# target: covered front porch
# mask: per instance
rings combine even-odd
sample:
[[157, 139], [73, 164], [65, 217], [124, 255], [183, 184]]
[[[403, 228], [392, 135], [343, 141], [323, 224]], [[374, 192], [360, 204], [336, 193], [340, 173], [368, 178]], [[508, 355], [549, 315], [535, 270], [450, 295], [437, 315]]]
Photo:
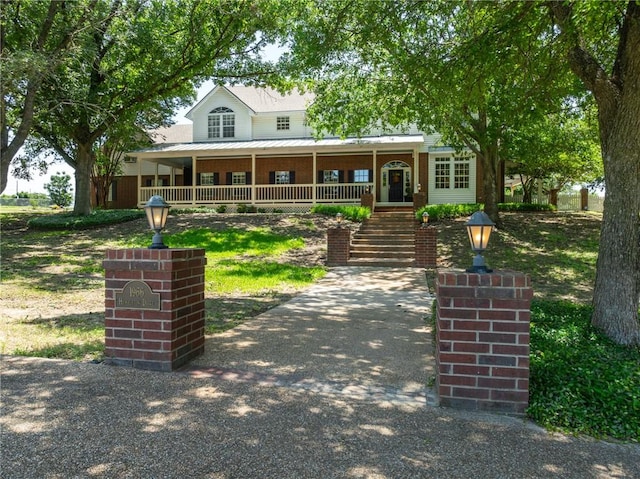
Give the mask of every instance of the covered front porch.
[[162, 145], [146, 150], [129, 153], [136, 163], [128, 166], [137, 168], [137, 203], [141, 208], [152, 195], [160, 195], [171, 205], [192, 207], [226, 205], [232, 208], [237, 205], [249, 205], [265, 210], [308, 211], [314, 204], [359, 204], [363, 193], [373, 193], [377, 205], [398, 206], [411, 204], [414, 191], [418, 191], [419, 153], [424, 144], [423, 135], [412, 135], [343, 140], [333, 139], [316, 141], [312, 139], [264, 141], [200, 143]]

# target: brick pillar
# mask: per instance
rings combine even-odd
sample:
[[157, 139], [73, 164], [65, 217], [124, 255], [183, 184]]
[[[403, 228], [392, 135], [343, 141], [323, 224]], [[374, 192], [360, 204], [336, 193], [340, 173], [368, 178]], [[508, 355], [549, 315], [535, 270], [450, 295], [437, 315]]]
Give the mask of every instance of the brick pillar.
[[580, 205], [580, 209], [584, 211], [589, 210], [588, 206], [589, 202], [588, 200], [589, 196], [588, 193], [588, 189], [584, 188], [583, 187], [580, 191], [580, 200], [581, 198]]
[[361, 206], [364, 207], [368, 207], [372, 213], [374, 210], [374, 195], [371, 193], [363, 193], [361, 196]]
[[437, 261], [437, 232], [435, 227], [422, 225], [415, 230], [415, 267], [432, 268], [436, 267]]
[[427, 202], [427, 193], [425, 192], [417, 192], [413, 194], [413, 207], [414, 211], [417, 211], [424, 206], [426, 206]]
[[504, 271], [498, 271], [488, 274], [469, 273], [449, 270], [440, 270], [436, 282], [437, 312], [437, 337], [436, 352], [437, 374], [437, 391], [441, 405], [465, 409], [486, 410], [509, 413], [523, 414], [528, 405], [529, 371], [530, 305], [533, 293], [529, 276], [521, 273]]
[[338, 228], [329, 228], [327, 231], [327, 266], [346, 266], [349, 258], [351, 233], [349, 228], [336, 227]]
[[105, 354], [111, 363], [143, 369], [170, 371], [178, 368], [204, 352], [204, 268], [206, 261], [204, 249], [125, 249], [121, 250], [108, 250], [103, 265], [105, 269]]

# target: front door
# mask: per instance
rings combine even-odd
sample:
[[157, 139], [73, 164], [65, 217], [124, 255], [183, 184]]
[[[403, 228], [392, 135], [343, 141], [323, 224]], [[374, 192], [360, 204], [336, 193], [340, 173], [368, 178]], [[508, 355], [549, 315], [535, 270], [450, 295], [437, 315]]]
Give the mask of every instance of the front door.
[[404, 200], [403, 179], [404, 173], [402, 169], [394, 169], [389, 171], [389, 191], [388, 202], [401, 202]]

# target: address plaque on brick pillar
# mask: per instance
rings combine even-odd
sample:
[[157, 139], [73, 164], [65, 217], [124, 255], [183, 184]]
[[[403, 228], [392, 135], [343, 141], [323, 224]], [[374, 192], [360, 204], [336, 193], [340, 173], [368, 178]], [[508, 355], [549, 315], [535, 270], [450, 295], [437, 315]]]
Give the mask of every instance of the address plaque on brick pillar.
[[161, 306], [160, 293], [154, 293], [151, 289], [149, 285], [142, 281], [130, 281], [123, 287], [122, 291], [115, 291], [115, 309], [157, 310], [161, 310]]

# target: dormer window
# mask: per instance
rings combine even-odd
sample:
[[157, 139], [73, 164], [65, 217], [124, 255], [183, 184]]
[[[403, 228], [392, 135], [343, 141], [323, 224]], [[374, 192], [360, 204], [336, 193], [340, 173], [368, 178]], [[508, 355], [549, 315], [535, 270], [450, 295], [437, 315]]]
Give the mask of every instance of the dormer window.
[[211, 111], [208, 116], [208, 138], [231, 138], [235, 137], [235, 115], [232, 109], [224, 107], [218, 107]]
[[286, 130], [290, 130], [290, 117], [288, 116], [278, 116], [276, 120], [276, 123], [277, 131]]

